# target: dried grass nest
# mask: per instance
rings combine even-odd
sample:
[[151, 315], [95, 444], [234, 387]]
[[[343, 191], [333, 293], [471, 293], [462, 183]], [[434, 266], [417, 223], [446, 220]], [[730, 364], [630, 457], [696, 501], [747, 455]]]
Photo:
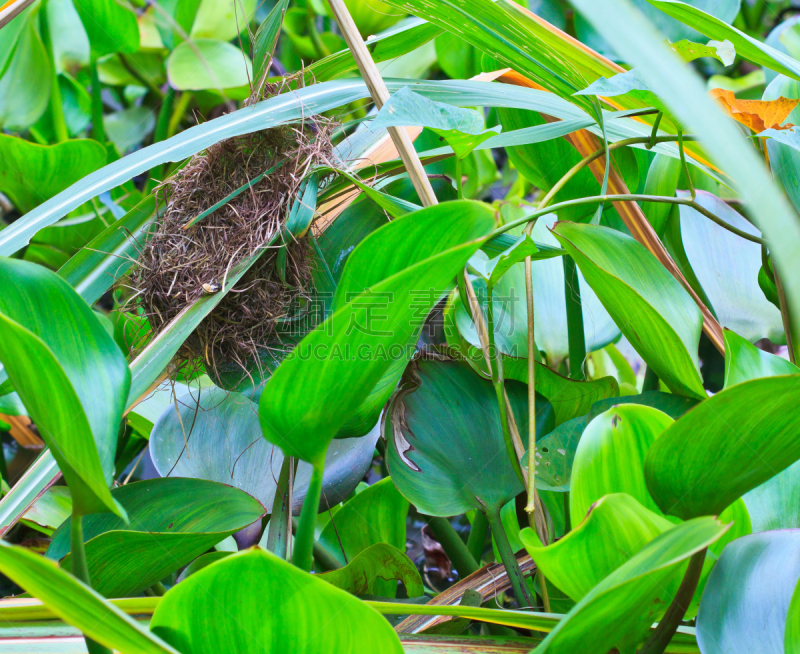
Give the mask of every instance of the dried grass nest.
[[[146, 317], [155, 334], [204, 294], [217, 292], [236, 265], [262, 250], [267, 249], [194, 331], [178, 353], [179, 360], [192, 362], [202, 359], [209, 371], [235, 363], [246, 369], [247, 363], [257, 359], [258, 350], [276, 339], [282, 324], [293, 317], [312, 301], [312, 261], [306, 239], [296, 239], [282, 229], [306, 173], [318, 164], [329, 164], [332, 152], [331, 137], [335, 124], [329, 119], [312, 115], [299, 124], [279, 126], [221, 141], [201, 152], [155, 190], [165, 209], [142, 240], [139, 257], [123, 283], [130, 293], [124, 311]], [[183, 229], [188, 222], [239, 188], [275, 166], [275, 170], [193, 226]], [[286, 245], [285, 278], [278, 271], [278, 250]]]

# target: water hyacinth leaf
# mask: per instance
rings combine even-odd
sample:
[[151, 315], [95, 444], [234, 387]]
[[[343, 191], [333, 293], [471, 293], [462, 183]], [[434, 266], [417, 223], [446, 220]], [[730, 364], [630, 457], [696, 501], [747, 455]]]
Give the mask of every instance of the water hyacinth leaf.
[[395, 547], [386, 543], [376, 543], [359, 553], [346, 565], [340, 569], [318, 574], [319, 578], [354, 595], [377, 595], [378, 591], [376, 581], [401, 581], [406, 589], [408, 597], [420, 597], [424, 591], [422, 580], [418, 571], [408, 556]]
[[50, 146], [40, 145], [20, 138], [5, 134], [0, 134], [0, 158], [5, 163], [0, 171], [0, 192], [4, 193], [22, 214], [29, 211], [105, 164], [107, 155], [104, 147], [98, 142], [88, 139], [74, 139]]
[[725, 375], [724, 388], [728, 388], [737, 384], [754, 379], [774, 376], [800, 374], [800, 368], [783, 358], [759, 349], [736, 333], [730, 330], [724, 330], [726, 356], [725, 361]]
[[[466, 242], [439, 252], [423, 260], [372, 285], [370, 289], [336, 311], [304, 339], [271, 377], [259, 402], [259, 414], [265, 437], [288, 453], [317, 465], [321, 464], [331, 440], [376, 385], [393, 362], [411, 357], [409, 343], [446, 286], [476, 250], [494, 225], [494, 212], [487, 206], [464, 217], [472, 227], [464, 232]], [[412, 251], [417, 246], [399, 237], [396, 250]], [[420, 298], [413, 292], [417, 289], [427, 289], [427, 296]], [[343, 277], [347, 278], [350, 262], [355, 255], [355, 251], [346, 265]], [[357, 248], [369, 248], [370, 243], [362, 242]], [[373, 314], [376, 304], [381, 308], [381, 314]], [[347, 360], [344, 355], [347, 351], [354, 360]], [[456, 213], [459, 209], [454, 202], [451, 206]], [[421, 214], [438, 208], [422, 209]], [[411, 214], [402, 220], [407, 220], [418, 214]], [[364, 327], [370, 321], [369, 330]]]
[[183, 90], [232, 89], [248, 85], [252, 77], [252, 63], [238, 48], [224, 41], [203, 38], [197, 39], [192, 43], [184, 42], [178, 45], [170, 55], [167, 61], [167, 72], [170, 84], [174, 89]]
[[543, 546], [535, 531], [527, 527], [520, 532], [520, 537], [528, 552], [549, 581], [565, 592], [575, 601], [579, 601], [604, 578], [628, 560], [653, 539], [674, 526], [670, 521], [644, 507], [632, 497], [624, 493], [611, 493], [599, 499], [584, 519], [565, 537], [548, 546]]
[[102, 0], [74, 0], [75, 7], [80, 17], [89, 39], [92, 59], [113, 53], [134, 53], [140, 49], [140, 35], [136, 15], [129, 7], [114, 1], [109, 2]]
[[222, 41], [229, 41], [246, 30], [254, 16], [256, 7], [256, 0], [238, 0], [234, 2], [227, 0], [200, 0], [191, 27], [190, 37], [196, 40], [202, 38], [218, 39]]
[[599, 651], [607, 651], [616, 646], [622, 652], [634, 652], [636, 648], [647, 636], [652, 624], [662, 616], [668, 604], [677, 591], [689, 558], [718, 540], [728, 528], [713, 517], [702, 517], [680, 524], [666, 531], [650, 542], [593, 588], [557, 625], [537, 649], [537, 654], [549, 653], [556, 654], [573, 652], [585, 646], [587, 632], [592, 634], [592, 647]]
[[[52, 614], [77, 627], [94, 640], [111, 648], [133, 654], [182, 654], [90, 588], [52, 562], [27, 548], [10, 545], [0, 541], [0, 571], [31, 594], [42, 600]], [[26, 646], [29, 650], [31, 645], [29, 640]]]
[[[171, 402], [154, 426], [150, 441], [150, 452], [157, 471], [164, 477], [185, 477], [208, 480], [231, 485], [258, 499], [271, 514], [278, 479], [283, 461], [283, 453], [261, 437], [256, 404], [240, 394], [213, 387], [176, 398], [178, 410]], [[371, 461], [378, 435], [376, 431], [360, 439], [342, 439], [334, 441], [327, 454], [323, 485], [324, 497], [330, 507], [348, 497], [366, 473]], [[311, 475], [311, 466], [300, 461], [295, 476], [293, 494], [293, 511], [299, 512], [306, 493]]]
[[[264, 515], [265, 509], [256, 499], [233, 487], [199, 479], [159, 478], [128, 484], [115, 489], [112, 494], [128, 513], [130, 524], [129, 528], [117, 517], [109, 514], [95, 515], [84, 518], [84, 533], [87, 564], [93, 589], [107, 597], [120, 597], [135, 594], [161, 580], [228, 536], [249, 525]], [[71, 571], [70, 538], [70, 520], [55, 533], [47, 554], [49, 558], [61, 560], [61, 567]]]
[[55, 486], [48, 489], [25, 514], [21, 519], [22, 522], [50, 536], [70, 515], [72, 510], [72, 503], [68, 488], [61, 486]]
[[673, 43], [669, 43], [669, 47], [681, 57], [685, 62], [690, 62], [703, 57], [713, 57], [719, 60], [724, 66], [728, 66], [732, 65], [736, 54], [734, 44], [727, 40], [721, 41], [710, 41], [704, 45], [700, 43], [694, 43], [685, 39]]
[[[416, 360], [406, 372], [398, 392], [387, 409], [383, 435], [387, 443], [387, 461], [393, 480], [402, 493], [424, 514], [445, 517], [459, 514], [475, 508], [496, 512], [523, 489], [510, 463], [501, 430], [496, 395], [491, 383], [475, 374], [466, 364], [460, 362]], [[527, 434], [527, 391], [520, 383], [508, 381], [506, 387], [519, 432]], [[537, 402], [537, 430], [548, 431], [547, 422], [552, 420], [552, 408], [541, 397]]]
[[[221, 651], [242, 652], [255, 650], [272, 654], [288, 651], [318, 650], [351, 654], [360, 654], [368, 646], [390, 654], [403, 654], [402, 646], [391, 626], [379, 613], [351, 595], [303, 571], [263, 550], [252, 549], [225, 558], [206, 567], [173, 588], [161, 599], [151, 621], [151, 630], [184, 654], [215, 654]], [[238, 607], [235, 621], [218, 621], [220, 606]]]
[[6, 289], [0, 302], [0, 321], [7, 336], [0, 344], [0, 358], [10, 379], [55, 458], [71, 489], [75, 510], [78, 515], [108, 511], [124, 516], [107, 489], [113, 474], [117, 437], [131, 378], [124, 356], [90, 308], [62, 278], [42, 267], [23, 261], [8, 259], [0, 262], [0, 281]]
[[663, 431], [676, 421], [654, 408], [631, 404], [612, 408], [593, 419], [585, 429], [580, 439], [573, 464], [570, 494], [570, 513], [574, 524], [583, 519], [595, 502], [608, 493], [627, 493], [650, 511], [660, 513], [660, 509], [649, 495], [645, 481], [643, 465], [647, 452]]
[[697, 640], [703, 654], [736, 654], [756, 651], [772, 654], [796, 651], [797, 643], [785, 642], [790, 604], [800, 576], [800, 530], [792, 529], [754, 534], [738, 539], [727, 546], [711, 572], [697, 618]]
[[686, 519], [700, 515], [717, 515], [739, 497], [768, 480], [800, 458], [800, 444], [795, 437], [800, 420], [792, 408], [795, 394], [800, 386], [800, 375], [756, 379], [732, 386], [703, 402], [665, 431], [646, 454], [645, 473], [650, 494], [664, 513]]
[[640, 244], [631, 237], [605, 227], [558, 222], [552, 231], [573, 257], [589, 283], [622, 332], [645, 361], [674, 393], [701, 398], [706, 397], [699, 370], [697, 351], [702, 325], [702, 315], [691, 297], [676, 279]]

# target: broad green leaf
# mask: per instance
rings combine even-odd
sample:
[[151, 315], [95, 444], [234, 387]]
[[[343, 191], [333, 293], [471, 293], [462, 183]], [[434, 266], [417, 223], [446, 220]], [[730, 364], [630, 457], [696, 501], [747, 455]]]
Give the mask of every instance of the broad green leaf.
[[733, 64], [736, 55], [735, 48], [730, 41], [710, 41], [706, 44], [698, 43], [694, 43], [685, 39], [669, 44], [669, 47], [679, 55], [685, 61], [690, 62], [703, 57], [713, 57], [717, 59], [725, 66], [729, 66]]
[[[511, 465], [503, 438], [496, 394], [490, 381], [477, 376], [466, 364], [457, 362], [417, 360], [407, 371], [398, 392], [387, 409], [384, 430], [387, 447], [387, 462], [394, 481], [400, 491], [424, 514], [445, 517], [476, 509], [497, 511], [523, 489]], [[527, 434], [527, 388], [510, 380], [505, 385], [520, 434]], [[552, 409], [541, 397], [537, 402], [537, 432], [546, 433]]]
[[60, 75], [66, 72], [88, 65], [90, 60], [90, 47], [87, 34], [72, 1], [68, 0], [48, 0], [43, 10], [47, 10], [47, 18], [52, 44], [53, 57], [56, 70]]
[[246, 32], [256, 10], [256, 0], [200, 0], [192, 25], [190, 36], [196, 42], [201, 39], [217, 39], [221, 41], [230, 41], [242, 32]]
[[[771, 180], [761, 157], [744, 138], [738, 127], [723, 119], [724, 113], [706, 93], [704, 82], [693, 72], [675, 61], [666, 48], [659, 43], [660, 36], [650, 23], [633, 8], [629, 0], [574, 0], [575, 7], [583, 12], [622, 57], [645, 72], [645, 78], [652, 89], [661, 97], [688, 132], [698, 135], [699, 143], [713, 163], [729, 176], [748, 209], [748, 215], [770, 244], [777, 268], [789, 271], [800, 258], [800, 224], [784, 195]], [[716, 40], [730, 39], [740, 56], [751, 57], [748, 49], [762, 52], [755, 42], [722, 23], [685, 4], [672, 0], [649, 0], [655, 6], [676, 18], [680, 15], [692, 15], [694, 27]], [[787, 300], [790, 307], [800, 307], [800, 278], [784, 275]], [[796, 71], [800, 71], [800, 64], [784, 56]]]
[[653, 539], [674, 526], [670, 521], [644, 507], [632, 497], [624, 493], [611, 493], [596, 501], [584, 519], [565, 537], [545, 548], [534, 531], [528, 527], [520, 532], [520, 537], [528, 552], [549, 581], [565, 592], [575, 601], [579, 601], [604, 578], [628, 560]]
[[130, 383], [130, 373], [122, 353], [89, 307], [66, 282], [55, 274], [28, 262], [7, 259], [0, 261], [0, 284], [6, 289], [0, 299], [0, 322], [7, 337], [0, 342], [0, 358], [9, 377], [55, 458], [71, 489], [76, 513], [81, 515], [108, 510], [123, 516], [107, 489], [113, 474], [117, 435]]
[[[128, 484], [115, 489], [112, 494], [127, 512], [130, 522], [129, 528], [117, 517], [110, 514], [95, 515], [84, 518], [84, 531], [87, 565], [93, 589], [107, 597], [119, 597], [133, 595], [156, 583], [227, 537], [264, 516], [264, 507], [256, 499], [233, 487], [199, 479], [172, 478], [166, 479], [157, 478]], [[70, 538], [70, 519], [54, 535], [46, 556], [61, 561], [61, 567], [71, 571]]]
[[[188, 129], [169, 139], [141, 149], [91, 174], [21, 218], [0, 233], [0, 256], [9, 256], [24, 246], [38, 230], [51, 224], [88, 200], [160, 164], [170, 161], [181, 161], [223, 139], [301, 120], [303, 116], [323, 112], [369, 96], [366, 86], [359, 78], [317, 84], [269, 99]], [[506, 106], [535, 109], [563, 119], [585, 118], [584, 112], [552, 94], [530, 89], [473, 81], [388, 81], [387, 86], [391, 92], [409, 85], [416, 92], [436, 101], [445, 101], [460, 106]], [[362, 156], [358, 154], [343, 153], [344, 156]]]
[[46, 449], [25, 472], [4, 497], [0, 501], [0, 537], [5, 535], [34, 503], [50, 484], [57, 480], [60, 474], [59, 468], [50, 451]]
[[51, 146], [39, 145], [11, 135], [0, 134], [0, 158], [4, 163], [0, 173], [0, 189], [22, 213], [30, 211], [40, 204], [104, 165], [107, 157], [105, 148], [96, 141], [85, 139], [70, 140]]
[[[682, 168], [680, 160], [660, 153], [655, 156], [648, 170], [645, 186], [643, 190], [644, 194], [669, 197], [675, 197], [681, 175]], [[642, 210], [658, 236], [662, 239], [668, 226], [670, 215], [675, 206], [665, 202], [642, 202], [641, 206]]]
[[784, 643], [784, 652], [792, 654], [796, 654], [800, 646], [800, 591], [797, 590], [800, 588], [800, 581], [798, 581], [798, 585], [796, 586], [789, 605], [785, 630]]
[[139, 27], [136, 18], [136, 14], [127, 6], [115, 0], [73, 0], [77, 11], [86, 30], [91, 47], [91, 55], [93, 59], [112, 53], [135, 53], [140, 47]]
[[155, 128], [156, 122], [156, 113], [147, 106], [135, 106], [123, 110], [107, 114], [104, 119], [104, 125], [108, 138], [121, 156], [126, 154], [133, 146], [139, 146]]
[[[424, 588], [418, 571], [408, 556], [395, 547], [386, 543], [376, 543], [359, 553], [346, 565], [342, 568], [320, 574], [319, 578], [354, 595], [377, 595], [377, 580], [400, 581], [404, 584], [408, 597], [418, 597], [423, 594]], [[339, 512], [335, 519], [339, 520]]]
[[619, 73], [609, 78], [600, 78], [575, 95], [589, 95], [607, 97], [612, 97], [634, 92], [636, 97], [659, 108], [660, 102], [652, 93], [647, 83], [643, 78], [638, 69], [634, 68], [623, 73]]
[[[42, 115], [48, 106], [51, 81], [50, 65], [46, 51], [36, 28], [36, 13], [26, 12], [15, 18], [11, 25], [19, 25], [20, 34], [15, 45], [12, 33], [7, 34], [11, 45], [5, 52], [12, 53], [4, 68], [2, 60], [3, 50], [0, 48], [0, 130], [22, 131], [34, 124]], [[2, 40], [7, 39], [5, 27]]]
[[800, 458], [800, 443], [796, 437], [798, 422], [797, 412], [792, 409], [795, 394], [800, 386], [800, 376], [793, 375], [757, 379], [735, 385], [706, 400], [666, 430], [648, 452], [645, 463], [645, 473], [649, 491], [658, 506], [667, 514], [686, 519], [700, 515], [716, 515], [745, 493], [765, 482]]
[[691, 297], [676, 279], [640, 244], [631, 237], [605, 227], [558, 222], [552, 230], [563, 246], [570, 252], [590, 285], [623, 333], [646, 362], [674, 393], [701, 398], [706, 396], [699, 371], [697, 350], [702, 327], [702, 315]]
[[[745, 240], [716, 224], [690, 207], [681, 206], [679, 212], [682, 243], [690, 264], [720, 324], [734, 331], [752, 343], [764, 337], [779, 342], [785, 338], [780, 311], [766, 299], [757, 282], [758, 274], [761, 264], [761, 249], [759, 245]], [[710, 193], [699, 190], [694, 201], [734, 227], [753, 235], [761, 235], [746, 219], [720, 199]], [[679, 190], [678, 197], [689, 197], [689, 192]]]
[[585, 647], [587, 634], [591, 634], [592, 648], [599, 652], [605, 652], [616, 646], [622, 654], [631, 654], [646, 637], [652, 624], [662, 616], [667, 606], [667, 599], [674, 597], [684, 573], [687, 559], [712, 544], [724, 534], [729, 527], [710, 517], [702, 517], [680, 524], [658, 536], [594, 587], [558, 624], [535, 650], [536, 654], [553, 653], [572, 653]]
[[72, 511], [72, 502], [68, 488], [61, 486], [53, 486], [46, 491], [24, 515], [21, 519], [23, 523], [33, 527], [49, 536], [69, 517]]
[[80, 628], [85, 634], [103, 645], [132, 654], [179, 654], [177, 651], [97, 593], [50, 561], [28, 549], [0, 542], [0, 571], [31, 594], [40, 599], [54, 615]]
[[403, 127], [416, 126], [429, 128], [446, 141], [453, 149], [460, 160], [466, 157], [477, 145], [497, 134], [500, 128], [484, 129], [484, 118], [476, 110], [459, 108], [445, 103], [439, 103], [429, 100], [405, 87], [390, 97], [369, 127], [372, 131], [389, 127]]
[[183, 90], [233, 89], [248, 85], [252, 77], [252, 66], [249, 58], [236, 47], [225, 41], [199, 37], [192, 42], [183, 42], [174, 49], [167, 61], [167, 72], [170, 84], [174, 89]]
[[[402, 647], [390, 624], [374, 610], [349, 594], [260, 549], [252, 549], [225, 558], [206, 567], [172, 589], [161, 599], [151, 621], [151, 629], [183, 654], [211, 654], [259, 651], [265, 654], [277, 654], [289, 651], [324, 651], [345, 654], [359, 654], [369, 647], [388, 654], [402, 654]], [[220, 620], [220, 606], [235, 610], [235, 619]]]
[[800, 374], [800, 368], [787, 360], [759, 349], [733, 331], [726, 329], [724, 333], [726, 355], [725, 360], [725, 378], [724, 387], [728, 388], [740, 383], [759, 378], [774, 376]]
[[778, 529], [800, 528], [800, 462], [796, 462], [759, 486], [748, 492], [742, 498], [751, 516], [752, 532], [760, 532]]
[[780, 530], [750, 535], [736, 540], [726, 547], [708, 579], [697, 619], [697, 639], [703, 654], [741, 654], [758, 651], [767, 654], [780, 654], [796, 651], [797, 643], [784, 642], [790, 603], [800, 576], [800, 558], [797, 553], [800, 542], [800, 530]]
[[[271, 377], [259, 401], [259, 414], [265, 438], [283, 449], [285, 453], [320, 465], [331, 440], [372, 390], [393, 362], [410, 359], [412, 354], [409, 343], [446, 286], [479, 246], [494, 224], [493, 211], [486, 207], [462, 218], [471, 228], [464, 231], [464, 244], [439, 251], [432, 250], [431, 256], [385, 278], [335, 312], [304, 339]], [[416, 245], [398, 237], [395, 248], [413, 251]], [[439, 207], [433, 207], [400, 219], [406, 221]], [[471, 205], [454, 203], [450, 207], [456, 212]], [[342, 276], [347, 277], [352, 255]], [[426, 295], [420, 298], [417, 289], [425, 289]], [[370, 243], [363, 242], [359, 248], [370, 248]]]
[[570, 512], [573, 524], [583, 519], [597, 500], [610, 493], [627, 493], [647, 509], [660, 514], [660, 510], [648, 493], [643, 466], [647, 452], [663, 431], [676, 421], [654, 408], [631, 404], [627, 404], [610, 409], [593, 419], [585, 429], [580, 439], [573, 464], [570, 492]]
[[257, 84], [266, 72], [274, 54], [280, 32], [281, 25], [288, 5], [288, 0], [279, 0], [261, 24], [255, 36], [254, 45], [254, 80]]
[[[177, 406], [171, 401], [154, 426], [150, 441], [150, 452], [157, 471], [164, 477], [185, 477], [208, 480], [231, 485], [258, 499], [270, 514], [284, 457], [280, 450], [259, 437], [257, 406], [243, 395], [212, 387], [176, 397]], [[350, 495], [369, 468], [378, 434], [376, 430], [372, 435], [357, 439], [335, 440], [327, 453], [323, 487], [328, 506], [333, 506]], [[300, 461], [294, 478], [293, 505], [295, 512], [299, 511], [306, 493], [311, 474], [311, 466]]]
[[[377, 543], [386, 543], [401, 551], [405, 551], [406, 537], [406, 519], [408, 512], [409, 503], [398, 491], [391, 479], [386, 478], [358, 493], [344, 504], [330, 519], [321, 532], [319, 540], [339, 561], [342, 566]], [[395, 597], [396, 584], [390, 580], [375, 582], [376, 594], [387, 597]]]

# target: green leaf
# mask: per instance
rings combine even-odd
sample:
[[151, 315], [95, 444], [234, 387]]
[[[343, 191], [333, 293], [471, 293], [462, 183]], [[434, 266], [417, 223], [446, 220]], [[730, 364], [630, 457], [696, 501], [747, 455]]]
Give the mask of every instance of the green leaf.
[[[225, 558], [204, 568], [173, 588], [161, 599], [151, 621], [151, 629], [184, 654], [210, 654], [258, 651], [267, 654], [308, 650], [328, 651], [343, 654], [359, 654], [369, 647], [388, 654], [402, 654], [402, 647], [390, 624], [374, 610], [349, 594], [260, 549], [252, 549]], [[219, 620], [220, 606], [236, 607], [235, 620]]]
[[725, 376], [724, 389], [740, 383], [759, 378], [784, 375], [800, 374], [800, 368], [787, 360], [759, 349], [733, 331], [726, 329], [724, 333], [725, 347]]
[[646, 362], [673, 392], [693, 397], [705, 398], [697, 356], [697, 350], [702, 327], [702, 315], [691, 297], [676, 279], [640, 244], [631, 237], [605, 227], [558, 222], [552, 231], [573, 257], [590, 285], [623, 333]]
[[[404, 227], [448, 207], [459, 217], [461, 244], [443, 243], [439, 251], [435, 245], [428, 250], [429, 256], [401, 271], [385, 268], [379, 270], [384, 279], [376, 278], [370, 289], [341, 307], [304, 339], [271, 377], [259, 402], [259, 414], [265, 437], [291, 455], [316, 464], [321, 463], [329, 443], [378, 382], [393, 362], [410, 359], [412, 352], [409, 343], [416, 334], [425, 317], [440, 296], [441, 291], [464, 265], [494, 225], [494, 212], [484, 205], [466, 202], [435, 206], [409, 215], [375, 232], [356, 248], [373, 252], [375, 262], [385, 253], [393, 250], [398, 261], [404, 261], [399, 252], [413, 253], [418, 245], [404, 238]], [[357, 266], [358, 256], [354, 250], [346, 265], [342, 279], [348, 279], [350, 266]], [[418, 289], [425, 289], [425, 296], [413, 293]], [[381, 234], [390, 228], [385, 239]]]
[[574, 458], [570, 491], [570, 512], [573, 524], [583, 519], [596, 501], [609, 493], [627, 493], [648, 510], [660, 514], [660, 510], [648, 493], [643, 466], [647, 452], [663, 431], [676, 421], [655, 408], [629, 404], [612, 408], [593, 419], [583, 432]]
[[104, 125], [108, 138], [113, 144], [119, 154], [124, 155], [132, 148], [141, 144], [156, 127], [156, 114], [151, 108], [144, 106], [135, 106], [108, 114], [104, 117]]
[[[150, 439], [150, 452], [157, 471], [163, 476], [197, 478], [231, 485], [258, 499], [271, 514], [284, 454], [258, 436], [260, 427], [255, 404], [241, 394], [211, 387], [176, 397], [177, 407], [171, 401], [155, 424]], [[335, 440], [328, 452], [323, 487], [328, 505], [333, 506], [350, 495], [369, 469], [378, 433], [367, 438]], [[306, 493], [311, 474], [311, 466], [300, 461], [294, 478], [293, 505], [295, 511], [299, 511]]]
[[708, 579], [697, 619], [697, 639], [703, 654], [742, 654], [755, 651], [780, 654], [796, 651], [797, 644], [787, 641], [784, 650], [784, 637], [788, 627], [787, 618], [792, 597], [800, 577], [800, 558], [796, 555], [800, 544], [800, 534], [796, 529], [755, 534], [738, 539], [726, 547]]
[[[682, 166], [679, 159], [659, 153], [654, 158], [649, 168], [643, 193], [647, 195], [652, 195], [670, 197], [675, 197], [682, 171]], [[658, 236], [662, 239], [668, 226], [671, 213], [674, 208], [672, 204], [664, 202], [642, 202], [641, 206], [642, 210]]]
[[261, 24], [255, 35], [254, 55], [254, 80], [257, 84], [269, 68], [270, 63], [274, 54], [281, 26], [288, 4], [288, 0], [278, 0], [270, 12]]
[[77, 11], [86, 30], [91, 46], [91, 55], [93, 59], [112, 53], [135, 53], [140, 48], [139, 27], [134, 13], [130, 8], [115, 0], [73, 0]]
[[72, 511], [72, 502], [68, 488], [61, 486], [54, 486], [47, 490], [25, 514], [22, 518], [23, 523], [27, 524], [50, 536], [64, 521], [68, 519]]
[[[395, 547], [386, 543], [376, 543], [361, 552], [342, 568], [317, 575], [323, 580], [354, 595], [378, 595], [377, 585], [378, 580], [389, 581], [402, 581], [409, 597], [419, 597], [424, 593], [424, 587], [418, 571], [408, 556]], [[335, 519], [339, 520], [339, 512]]]
[[200, 0], [191, 28], [190, 37], [195, 40], [207, 38], [229, 41], [241, 33], [246, 31], [255, 13], [257, 0]]
[[395, 197], [380, 191], [373, 187], [363, 182], [355, 176], [348, 173], [341, 169], [338, 174], [349, 180], [379, 207], [385, 211], [393, 218], [399, 218], [407, 214], [421, 209], [421, 206], [412, 202]]
[[375, 130], [391, 127], [403, 127], [416, 126], [429, 128], [446, 141], [453, 149], [460, 160], [466, 157], [477, 145], [499, 133], [500, 127], [485, 129], [483, 116], [475, 110], [459, 108], [445, 103], [434, 102], [412, 91], [409, 87], [405, 87], [391, 96], [371, 123], [368, 129]]
[[685, 39], [669, 44], [669, 47], [680, 56], [685, 62], [690, 62], [703, 57], [713, 57], [717, 59], [725, 66], [729, 66], [733, 64], [736, 54], [734, 45], [729, 40], [719, 41], [710, 41], [704, 45], [700, 43], [694, 43]]
[[[384, 433], [387, 444], [387, 461], [393, 480], [402, 493], [424, 514], [445, 517], [460, 514], [472, 509], [496, 511], [523, 490], [509, 460], [502, 433], [496, 395], [491, 382], [478, 376], [466, 365], [458, 362], [416, 360], [407, 371], [398, 391], [386, 411]], [[505, 385], [520, 434], [527, 433], [527, 389], [519, 383], [509, 381]], [[546, 433], [553, 409], [541, 397], [537, 402], [537, 432]]]
[[520, 532], [520, 537], [528, 552], [548, 580], [574, 600], [579, 601], [604, 578], [628, 560], [653, 539], [674, 526], [671, 522], [644, 507], [631, 496], [624, 493], [611, 493], [597, 500], [588, 513], [576, 527], [563, 538], [545, 548], [534, 531], [528, 527]]
[[800, 377], [793, 375], [752, 380], [731, 387], [706, 400], [667, 429], [649, 451], [646, 458], [645, 471], [649, 491], [656, 503], [665, 513], [685, 519], [700, 515], [717, 515], [731, 503], [748, 491], [765, 482], [800, 458], [800, 442], [796, 437], [799, 419], [796, 411], [791, 408]]
[[233, 89], [248, 85], [252, 77], [252, 65], [248, 57], [240, 50], [226, 41], [204, 38], [199, 38], [190, 43], [186, 41], [178, 45], [167, 58], [167, 72], [170, 84], [174, 89], [181, 90]]
[[298, 238], [303, 237], [307, 233], [316, 214], [317, 200], [319, 185], [319, 175], [315, 173], [304, 180], [300, 188], [301, 195], [295, 200], [294, 204], [285, 224], [285, 227], [289, 233]]
[[[751, 343], [765, 337], [779, 342], [785, 338], [780, 311], [766, 299], [757, 282], [758, 274], [761, 267], [761, 249], [759, 245], [745, 240], [716, 224], [690, 207], [681, 206], [679, 212], [682, 243], [690, 264], [721, 325], [735, 331]], [[760, 237], [759, 231], [740, 214], [716, 196], [705, 191], [699, 190], [694, 201], [735, 228]], [[678, 191], [678, 197], [689, 197], [688, 191]]]
[[597, 585], [564, 617], [536, 650], [536, 654], [575, 652], [585, 646], [587, 634], [591, 634], [593, 650], [606, 652], [615, 646], [624, 654], [633, 652], [646, 637], [652, 624], [660, 618], [667, 606], [665, 599], [674, 597], [684, 573], [687, 559], [712, 544], [724, 534], [729, 527], [710, 517], [703, 517], [675, 526], [654, 539]]
[[51, 484], [57, 479], [60, 473], [57, 464], [50, 451], [46, 449], [18, 480], [7, 494], [0, 501], [0, 536], [5, 535], [22, 516], [35, 502], [46, 489]]
[[133, 654], [181, 654], [104, 598], [50, 561], [28, 549], [0, 542], [0, 571], [34, 596], [42, 600], [49, 610], [58, 617], [80, 628], [87, 636], [106, 646]]
[[77, 515], [108, 511], [124, 516], [107, 489], [113, 474], [117, 436], [130, 384], [130, 373], [123, 355], [92, 311], [67, 283], [55, 274], [28, 262], [7, 259], [0, 261], [0, 283], [6, 290], [0, 300], [0, 321], [6, 334], [14, 336], [0, 341], [0, 356], [10, 379], [55, 458], [70, 487]]
[[[258, 520], [266, 513], [260, 502], [236, 488], [200, 479], [158, 478], [129, 484], [114, 489], [112, 495], [127, 512], [130, 522], [129, 528], [117, 517], [110, 514], [95, 515], [84, 518], [84, 533], [87, 564], [93, 589], [107, 597], [119, 597], [133, 595], [163, 579], [228, 536]], [[48, 558], [60, 559], [62, 569], [71, 570], [70, 539], [70, 519], [56, 531], [47, 553]]]

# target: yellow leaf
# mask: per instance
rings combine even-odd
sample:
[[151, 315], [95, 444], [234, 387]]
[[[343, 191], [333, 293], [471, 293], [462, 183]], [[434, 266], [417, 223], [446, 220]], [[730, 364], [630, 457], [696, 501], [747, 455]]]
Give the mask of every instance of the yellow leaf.
[[744, 100], [737, 99], [732, 91], [718, 88], [710, 92], [711, 97], [716, 99], [729, 116], [735, 120], [745, 125], [757, 133], [769, 128], [780, 130], [795, 126], [791, 124], [780, 125], [798, 105], [800, 100], [781, 97], [772, 101]]

